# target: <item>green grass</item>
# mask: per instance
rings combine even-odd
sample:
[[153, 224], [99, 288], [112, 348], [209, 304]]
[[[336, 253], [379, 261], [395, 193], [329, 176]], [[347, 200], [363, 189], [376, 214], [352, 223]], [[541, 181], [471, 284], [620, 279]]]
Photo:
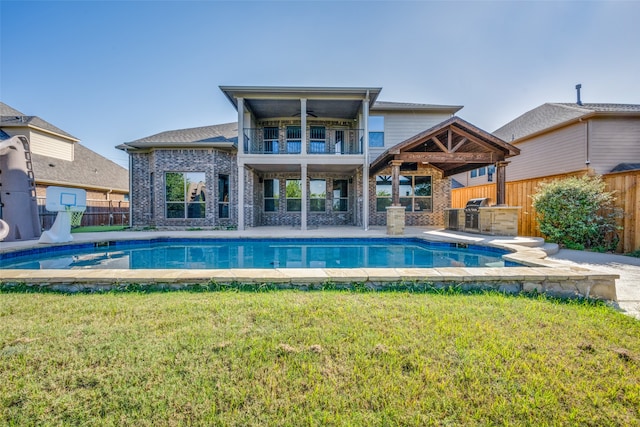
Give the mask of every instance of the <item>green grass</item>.
[[72, 228], [71, 232], [74, 233], [97, 232], [117, 231], [121, 231], [129, 228], [128, 226], [118, 225], [113, 225], [111, 226], [105, 225], [101, 226], [84, 226]]
[[399, 292], [365, 293], [329, 291], [309, 292], [284, 291], [252, 292], [113, 293], [103, 294], [0, 293], [0, 425], [243, 425], [351, 425], [640, 425], [640, 323], [602, 304], [494, 294], [449, 295], [429, 293], [417, 294]]

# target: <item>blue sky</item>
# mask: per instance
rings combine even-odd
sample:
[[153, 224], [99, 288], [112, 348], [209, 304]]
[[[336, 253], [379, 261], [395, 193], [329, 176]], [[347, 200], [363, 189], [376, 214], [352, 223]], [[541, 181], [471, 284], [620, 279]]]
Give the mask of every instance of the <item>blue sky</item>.
[[582, 83], [582, 102], [640, 103], [640, 1], [509, 2], [361, 1], [231, 1], [0, 1], [0, 100], [28, 115], [37, 115], [79, 138], [84, 145], [126, 167], [127, 155], [114, 146], [166, 130], [170, 130], [236, 121], [236, 112], [217, 86], [221, 85], [360, 86], [383, 87], [379, 100], [442, 104], [465, 105], [457, 115], [490, 132], [521, 114], [546, 102], [575, 102], [575, 84]]

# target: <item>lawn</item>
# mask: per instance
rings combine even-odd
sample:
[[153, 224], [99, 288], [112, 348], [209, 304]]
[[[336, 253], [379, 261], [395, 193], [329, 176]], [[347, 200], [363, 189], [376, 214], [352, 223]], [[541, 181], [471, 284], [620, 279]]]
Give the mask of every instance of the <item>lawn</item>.
[[0, 425], [291, 425], [640, 425], [640, 323], [602, 304], [494, 294], [451, 294], [387, 292], [290, 291], [226, 292], [115, 293], [102, 294], [0, 293]]

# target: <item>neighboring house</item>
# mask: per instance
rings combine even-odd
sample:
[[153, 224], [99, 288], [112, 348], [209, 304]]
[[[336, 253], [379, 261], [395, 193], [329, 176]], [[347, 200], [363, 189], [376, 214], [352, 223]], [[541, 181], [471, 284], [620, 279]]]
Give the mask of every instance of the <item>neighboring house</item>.
[[[619, 171], [640, 169], [640, 105], [632, 104], [546, 103], [522, 115], [492, 133], [522, 150], [520, 156], [513, 158], [508, 168], [507, 181], [513, 181], [582, 171], [595, 173], [600, 175]], [[480, 168], [453, 177], [467, 187], [489, 183], [492, 176], [487, 168]]]
[[0, 140], [19, 135], [27, 137], [32, 155], [32, 168], [35, 180], [37, 196], [41, 199], [45, 198], [47, 186], [58, 186], [80, 188], [87, 190], [88, 205], [93, 200], [105, 200], [120, 201], [128, 199], [129, 189], [128, 171], [122, 167], [80, 144], [79, 139], [62, 130], [37, 116], [29, 116], [5, 104], [0, 102]]
[[443, 225], [445, 208], [450, 206], [451, 175], [484, 166], [497, 164], [500, 172], [504, 172], [504, 160], [518, 154], [518, 150], [496, 137], [455, 116], [462, 106], [377, 102], [381, 88], [290, 87], [223, 86], [219, 87], [238, 112], [238, 122], [233, 123], [164, 132], [117, 146], [130, 154], [132, 226], [185, 227], [236, 226], [240, 229], [264, 225], [295, 226], [303, 229], [327, 225], [351, 225], [365, 227], [386, 224], [386, 206], [405, 206], [406, 225]]

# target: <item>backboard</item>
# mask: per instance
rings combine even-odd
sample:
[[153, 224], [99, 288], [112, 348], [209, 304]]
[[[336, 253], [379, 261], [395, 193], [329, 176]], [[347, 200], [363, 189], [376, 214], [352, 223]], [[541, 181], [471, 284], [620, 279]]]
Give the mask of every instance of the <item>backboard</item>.
[[46, 202], [45, 206], [48, 211], [56, 212], [68, 210], [73, 211], [84, 211], [86, 208], [86, 191], [82, 189], [50, 186], [46, 190]]

